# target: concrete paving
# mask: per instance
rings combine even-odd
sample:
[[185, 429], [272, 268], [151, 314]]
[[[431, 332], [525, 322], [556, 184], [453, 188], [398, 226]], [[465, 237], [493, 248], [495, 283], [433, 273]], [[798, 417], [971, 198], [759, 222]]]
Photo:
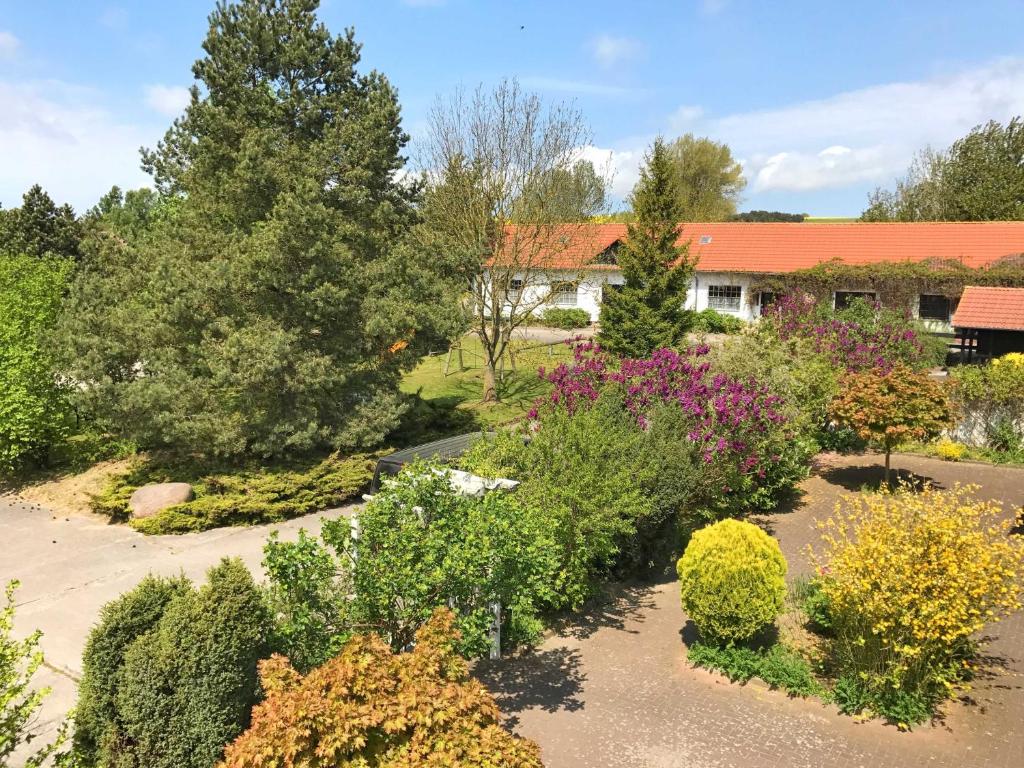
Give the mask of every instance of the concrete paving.
[[[695, 633], [680, 607], [678, 584], [674, 578], [654, 583], [621, 586], [605, 606], [563, 627], [536, 650], [517, 659], [479, 667], [477, 673], [496, 696], [509, 725], [518, 733], [539, 742], [546, 768], [1020, 768], [1024, 763], [1024, 617], [1021, 611], [993, 628], [986, 652], [992, 666], [962, 699], [947, 705], [941, 719], [904, 734], [877, 721], [860, 723], [817, 701], [791, 698], [755, 682], [742, 686], [687, 664], [685, 650]], [[790, 565], [790, 577], [809, 571], [804, 550], [818, 535], [813, 521], [830, 515], [838, 496], [878, 482], [883, 471], [878, 457], [833, 457], [822, 459], [814, 475], [803, 484], [804, 496], [792, 509], [759, 520], [778, 539]], [[897, 456], [893, 462], [904, 477], [927, 478], [946, 488], [957, 482], [980, 484], [980, 497], [1002, 500], [1008, 516], [1024, 505], [1024, 470], [966, 463], [954, 464], [913, 456]]]
[[59, 516], [39, 506], [9, 497], [0, 497], [0, 584], [19, 579], [15, 632], [23, 636], [39, 628], [46, 663], [34, 680], [38, 687], [48, 686], [53, 689], [39, 713], [38, 726], [41, 736], [51, 735], [75, 701], [76, 683], [81, 674], [81, 657], [89, 630], [96, 623], [101, 606], [135, 586], [147, 574], [171, 576], [183, 573], [198, 583], [204, 580], [206, 571], [226, 556], [238, 556], [262, 580], [262, 548], [270, 532], [276, 530], [285, 539], [295, 539], [300, 528], [318, 534], [322, 519], [349, 515], [355, 506], [324, 512], [278, 524], [244, 528], [227, 528], [177, 536], [145, 536], [126, 526], [108, 524], [105, 519], [93, 515]]

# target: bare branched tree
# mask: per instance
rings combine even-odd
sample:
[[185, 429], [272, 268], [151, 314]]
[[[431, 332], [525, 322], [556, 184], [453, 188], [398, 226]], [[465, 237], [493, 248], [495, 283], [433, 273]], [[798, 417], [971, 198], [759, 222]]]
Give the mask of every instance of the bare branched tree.
[[484, 352], [484, 401], [498, 400], [496, 371], [515, 331], [558, 295], [587, 279], [586, 265], [593, 257], [593, 228], [585, 223], [604, 207], [606, 179], [579, 156], [590, 136], [580, 113], [571, 105], [545, 106], [538, 96], [522, 91], [516, 81], [504, 81], [492, 89], [478, 88], [471, 94], [461, 91], [435, 104], [420, 160], [427, 182], [422, 213], [424, 242], [465, 286], [466, 327], [480, 338]]

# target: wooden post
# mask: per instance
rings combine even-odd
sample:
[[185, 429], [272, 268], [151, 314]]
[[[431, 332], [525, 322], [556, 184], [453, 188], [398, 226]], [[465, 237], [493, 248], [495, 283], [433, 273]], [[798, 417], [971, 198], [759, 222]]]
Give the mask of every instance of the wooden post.
[[446, 378], [449, 374], [450, 367], [452, 356], [453, 348], [454, 347], [450, 346], [448, 352], [445, 364], [443, 375]]

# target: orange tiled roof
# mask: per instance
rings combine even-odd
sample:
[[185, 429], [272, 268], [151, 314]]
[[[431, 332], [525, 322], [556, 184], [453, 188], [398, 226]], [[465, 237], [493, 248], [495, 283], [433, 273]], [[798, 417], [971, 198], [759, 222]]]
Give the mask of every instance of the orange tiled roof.
[[[862, 265], [887, 262], [935, 260], [955, 260], [973, 268], [987, 265], [1003, 257], [1024, 253], [1024, 222], [826, 223], [731, 223], [687, 223], [682, 226], [681, 242], [690, 241], [690, 252], [698, 258], [698, 269], [707, 272], [787, 273], [833, 260], [853, 265]], [[581, 251], [588, 251], [595, 256], [617, 240], [626, 238], [626, 224], [594, 224], [585, 226], [586, 233], [579, 246], [561, 250], [554, 255], [549, 266], [571, 268], [580, 264]]]
[[953, 327], [968, 328], [1024, 331], [1024, 288], [1012, 288], [967, 286], [964, 291], [952, 320]]

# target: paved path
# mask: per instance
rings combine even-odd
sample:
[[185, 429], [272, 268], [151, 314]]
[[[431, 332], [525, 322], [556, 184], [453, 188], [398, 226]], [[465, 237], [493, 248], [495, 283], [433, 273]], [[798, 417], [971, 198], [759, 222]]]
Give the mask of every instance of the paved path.
[[[622, 588], [608, 608], [568, 627], [527, 656], [480, 672], [517, 732], [539, 741], [547, 768], [599, 768], [603, 766], [666, 768], [910, 768], [918, 766], [969, 768], [1019, 768], [1024, 765], [1024, 618], [1021, 612], [996, 627], [989, 651], [1005, 664], [992, 679], [978, 681], [970, 701], [949, 705], [944, 721], [906, 734], [876, 722], [858, 724], [815, 701], [792, 699], [755, 683], [739, 686], [685, 664], [685, 640], [692, 639], [681, 610], [676, 581]], [[869, 456], [830, 459], [804, 485], [806, 495], [794, 511], [770, 516], [763, 521], [778, 536], [794, 574], [806, 571], [804, 545], [817, 538], [811, 521], [830, 513], [839, 492], [855, 491], [880, 477], [881, 466]], [[1024, 471], [903, 456], [894, 458], [895, 466], [948, 485], [957, 482], [981, 484], [981, 496], [1002, 499], [1018, 507], [1024, 503]]]
[[136, 585], [148, 573], [171, 576], [182, 573], [201, 583], [207, 570], [224, 556], [239, 556], [255, 574], [261, 574], [262, 547], [271, 530], [279, 530], [284, 538], [295, 538], [300, 527], [318, 533], [322, 517], [337, 517], [351, 511], [351, 507], [318, 514], [275, 525], [246, 528], [228, 528], [178, 536], [145, 536], [123, 525], [108, 525], [104, 518], [88, 515], [59, 517], [37, 505], [0, 496], [0, 585], [18, 578], [16, 631], [23, 635], [39, 628], [43, 633], [41, 645], [48, 665], [37, 673], [36, 684], [52, 686], [53, 692], [45, 701], [38, 720], [43, 734], [49, 734], [74, 704], [76, 679], [81, 675], [81, 657], [88, 632], [98, 618], [100, 607]]

